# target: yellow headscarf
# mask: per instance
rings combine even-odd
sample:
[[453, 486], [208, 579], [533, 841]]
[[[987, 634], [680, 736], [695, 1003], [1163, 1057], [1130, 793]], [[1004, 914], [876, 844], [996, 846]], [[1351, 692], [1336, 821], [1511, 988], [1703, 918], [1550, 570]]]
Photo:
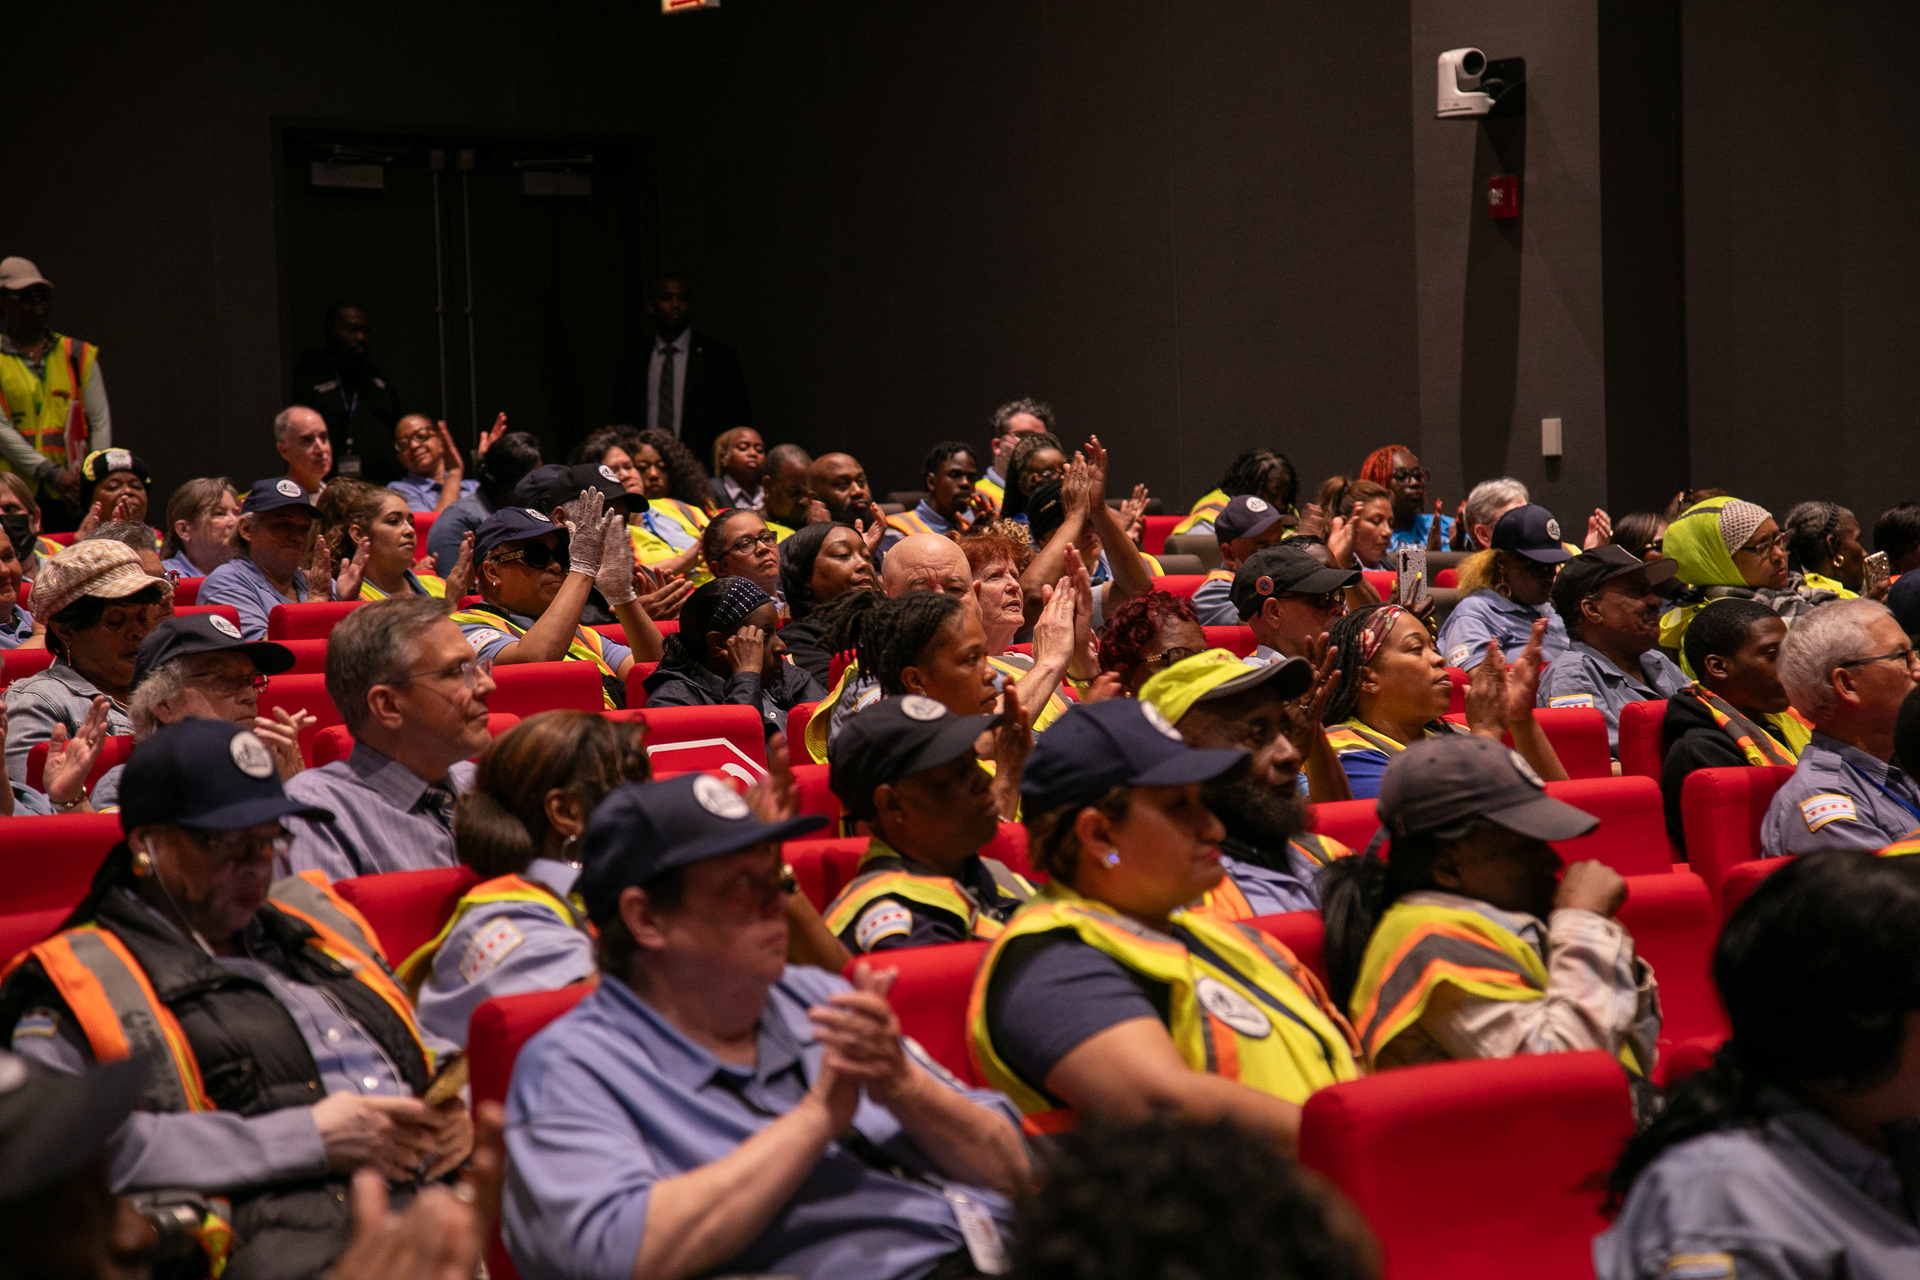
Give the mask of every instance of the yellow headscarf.
[[[1732, 559], [1732, 551], [1745, 543], [1759, 525], [1772, 518], [1768, 512], [1754, 504], [1726, 495], [1705, 500], [1689, 508], [1669, 525], [1663, 543], [1663, 554], [1678, 562], [1678, 581], [1696, 587], [1726, 586], [1744, 587], [1749, 585]], [[1729, 543], [1727, 535], [1729, 524], [1744, 535]]]

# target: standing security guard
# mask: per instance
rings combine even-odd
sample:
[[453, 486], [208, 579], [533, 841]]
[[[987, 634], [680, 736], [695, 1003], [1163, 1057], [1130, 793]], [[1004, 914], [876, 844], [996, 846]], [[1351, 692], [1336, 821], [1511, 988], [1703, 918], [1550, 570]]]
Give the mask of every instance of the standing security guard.
[[989, 774], [980, 764], [974, 742], [996, 722], [992, 715], [959, 716], [931, 698], [909, 695], [880, 701], [850, 717], [831, 748], [831, 787], [851, 815], [867, 823], [873, 835], [858, 874], [824, 913], [827, 925], [853, 953], [998, 936], [1005, 920], [1034, 893], [1030, 884], [999, 861], [979, 856], [978, 850], [994, 838], [1000, 817]]
[[110, 409], [98, 365], [98, 347], [51, 331], [52, 286], [32, 262], [19, 256], [0, 260], [0, 311], [4, 311], [5, 333], [0, 335], [0, 469], [18, 471], [33, 487], [48, 528], [72, 528], [80, 515], [78, 462], [90, 452], [111, 447]]
[[348, 301], [329, 305], [326, 316], [326, 348], [308, 354], [295, 369], [292, 380], [292, 402], [316, 410], [326, 420], [337, 474], [384, 485], [407, 474], [394, 451], [393, 432], [402, 414], [400, 400], [390, 378], [368, 358], [371, 325], [364, 308]]
[[125, 834], [62, 931], [17, 958], [0, 988], [0, 1028], [16, 1053], [76, 1073], [90, 1064], [150, 1052], [155, 1063], [137, 1113], [110, 1144], [116, 1192], [179, 1189], [232, 1197], [230, 1277], [260, 1280], [313, 1276], [325, 1271], [349, 1236], [348, 1177], [364, 1165], [400, 1183], [437, 1178], [459, 1165], [472, 1145], [470, 1123], [459, 1099], [435, 1108], [422, 1101], [436, 1059], [359, 915], [321, 881], [297, 876], [269, 884], [286, 816], [331, 817], [286, 796], [269, 750], [254, 734], [232, 723], [190, 719], [165, 727], [135, 750], [125, 769], [120, 817]]

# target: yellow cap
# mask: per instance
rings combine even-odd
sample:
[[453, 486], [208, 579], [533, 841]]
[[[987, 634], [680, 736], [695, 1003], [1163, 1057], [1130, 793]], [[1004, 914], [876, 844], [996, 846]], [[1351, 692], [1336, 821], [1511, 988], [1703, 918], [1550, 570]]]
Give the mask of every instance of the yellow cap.
[[1137, 696], [1157, 710], [1169, 723], [1177, 725], [1196, 702], [1230, 696], [1271, 680], [1277, 680], [1276, 691], [1283, 700], [1291, 700], [1306, 692], [1313, 682], [1312, 666], [1300, 658], [1284, 658], [1259, 666], [1249, 665], [1225, 649], [1213, 649], [1183, 660], [1148, 679]]

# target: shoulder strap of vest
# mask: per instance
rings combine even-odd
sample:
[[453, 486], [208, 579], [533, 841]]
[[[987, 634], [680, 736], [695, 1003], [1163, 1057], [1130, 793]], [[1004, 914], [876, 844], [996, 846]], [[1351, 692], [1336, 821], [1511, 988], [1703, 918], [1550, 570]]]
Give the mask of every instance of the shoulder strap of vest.
[[955, 916], [971, 930], [979, 911], [978, 905], [964, 887], [947, 877], [918, 875], [897, 867], [885, 867], [869, 871], [848, 884], [826, 913], [827, 928], [836, 933], [847, 927], [866, 905], [875, 898], [891, 895]]
[[1202, 915], [1225, 922], [1232, 922], [1253, 918], [1255, 913], [1245, 895], [1230, 874], [1223, 876], [1220, 882], [1202, 898], [1198, 909], [1189, 909], [1189, 915]]
[[307, 872], [275, 882], [268, 895], [275, 908], [307, 925], [316, 934], [310, 943], [349, 970], [354, 977], [380, 998], [400, 1018], [421, 1051], [430, 1073], [434, 1069], [435, 1057], [420, 1036], [410, 1001], [391, 975], [372, 929], [358, 912], [326, 884], [322, 872]]
[[1024, 901], [1031, 898], [1034, 892], [1032, 884], [999, 860], [982, 856], [980, 862], [1004, 897]]
[[1352, 997], [1353, 1023], [1371, 1061], [1391, 1039], [1419, 1020], [1436, 986], [1444, 982], [1489, 999], [1528, 1000], [1539, 998], [1548, 981], [1543, 960], [1525, 941], [1475, 912], [1436, 906], [1399, 904], [1390, 908], [1374, 932]]
[[145, 972], [122, 942], [109, 931], [90, 925], [63, 932], [32, 948], [27, 954], [37, 961], [86, 1036], [97, 1062], [107, 1062], [154, 1050], [158, 1060], [146, 1094], [166, 1111], [203, 1111], [216, 1109], [207, 1095], [198, 1065], [184, 1032], [171, 1010], [158, 999]]
[[1353, 850], [1342, 843], [1319, 833], [1303, 832], [1296, 836], [1290, 843], [1315, 864], [1323, 867], [1329, 865], [1337, 858], [1352, 855]]

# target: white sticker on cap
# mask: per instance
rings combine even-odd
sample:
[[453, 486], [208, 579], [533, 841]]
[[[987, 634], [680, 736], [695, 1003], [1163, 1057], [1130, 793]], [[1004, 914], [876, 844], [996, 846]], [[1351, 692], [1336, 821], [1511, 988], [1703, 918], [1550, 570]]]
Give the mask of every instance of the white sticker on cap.
[[29, 1072], [23, 1059], [11, 1054], [0, 1057], [0, 1094], [14, 1091], [28, 1079]]
[[1852, 798], [1843, 794], [1823, 793], [1808, 798], [1799, 804], [1808, 833], [1814, 833], [1833, 821], [1857, 821], [1857, 810]]
[[606, 480], [617, 484], [620, 481], [617, 475], [608, 465], [602, 464], [598, 466], [598, 474]]
[[274, 764], [270, 751], [260, 739], [250, 732], [243, 731], [231, 738], [229, 750], [235, 764], [245, 775], [257, 779], [265, 779], [274, 772]]
[[1141, 700], [1138, 705], [1148, 723], [1162, 735], [1177, 743], [1184, 741], [1177, 730], [1153, 704]]
[[1254, 1039], [1264, 1038], [1272, 1032], [1272, 1024], [1268, 1017], [1248, 999], [1211, 976], [1201, 976], [1195, 981], [1194, 992], [1200, 1003], [1216, 1018], [1241, 1034]]
[[912, 919], [910, 913], [896, 902], [887, 899], [871, 907], [860, 917], [855, 927], [855, 940], [857, 949], [864, 952], [872, 950], [876, 943], [888, 937], [905, 936], [911, 933]]
[[1556, 519], [1550, 518], [1546, 522], [1545, 529], [1547, 536], [1557, 541], [1561, 538], [1561, 529]]
[[1266, 512], [1269, 508], [1265, 501], [1256, 497], [1248, 497], [1245, 506], [1248, 511], [1256, 514]]
[[220, 614], [207, 615], [209, 625], [216, 631], [229, 638], [235, 640], [243, 639], [241, 633], [233, 623]]
[[282, 479], [275, 483], [275, 490], [284, 497], [297, 498], [304, 496], [304, 491], [298, 483], [288, 479]]
[[133, 465], [133, 459], [130, 451], [124, 449], [110, 448], [104, 452], [105, 465], [109, 471], [116, 470], [131, 470]]
[[536, 509], [530, 508], [521, 509], [527, 514], [537, 520], [543, 521], [547, 521], [551, 518], [544, 513]]
[[748, 817], [749, 811], [747, 804], [730, 786], [709, 774], [696, 775], [693, 785], [694, 798], [710, 813], [726, 820], [739, 820]]
[[1515, 768], [1530, 784], [1539, 789], [1544, 790], [1545, 782], [1529, 763], [1516, 751], [1509, 749], [1510, 760]]
[[902, 712], [913, 720], [927, 722], [937, 720], [947, 714], [947, 709], [944, 705], [926, 696], [909, 694], [902, 697], [899, 701]]

